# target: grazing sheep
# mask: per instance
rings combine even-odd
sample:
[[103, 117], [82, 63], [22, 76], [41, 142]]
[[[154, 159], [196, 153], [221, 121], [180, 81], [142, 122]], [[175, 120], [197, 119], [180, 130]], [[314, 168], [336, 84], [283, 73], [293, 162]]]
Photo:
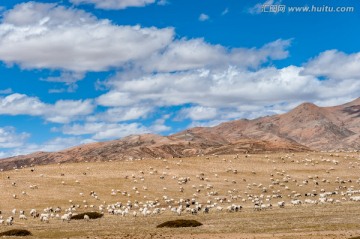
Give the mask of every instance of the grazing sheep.
[[11, 217], [7, 218], [6, 223], [6, 225], [12, 225], [14, 220], [14, 217], [13, 216], [9, 216]]
[[302, 204], [301, 200], [295, 199], [297, 200], [291, 200], [291, 204], [295, 205], [293, 206], [300, 205]]
[[34, 218], [38, 217], [39, 215], [36, 210], [37, 209], [31, 209], [30, 212], [30, 216], [32, 216]]
[[45, 216], [43, 217], [40, 218], [40, 219], [42, 222], [49, 223], [49, 217]]
[[84, 216], [84, 220], [87, 221], [91, 220], [90, 219], [90, 217], [89, 216], [85, 214]]
[[70, 222], [72, 214], [71, 212], [66, 214], [65, 213], [62, 217], [61, 215], [61, 219], [64, 223], [65, 221]]
[[51, 215], [47, 213], [43, 213], [41, 214], [40, 215], [40, 221], [43, 221], [43, 218], [49, 218], [50, 216]]

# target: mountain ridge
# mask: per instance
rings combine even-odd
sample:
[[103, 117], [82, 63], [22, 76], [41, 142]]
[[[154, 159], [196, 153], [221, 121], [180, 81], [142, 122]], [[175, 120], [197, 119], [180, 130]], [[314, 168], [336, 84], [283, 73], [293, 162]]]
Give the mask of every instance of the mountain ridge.
[[17, 156], [0, 160], [0, 168], [5, 170], [13, 168], [41, 164], [92, 161], [142, 159], [147, 158], [188, 157], [200, 155], [268, 152], [287, 151], [291, 152], [298, 151], [321, 150], [360, 150], [360, 97], [350, 102], [341, 105], [326, 107], [321, 107], [309, 102], [302, 103], [287, 113], [257, 118], [252, 120], [242, 119], [225, 122], [213, 127], [196, 127], [184, 130], [168, 136], [153, 134], [131, 135], [121, 139], [104, 142], [86, 144], [73, 147], [57, 152], [38, 152], [27, 155]]

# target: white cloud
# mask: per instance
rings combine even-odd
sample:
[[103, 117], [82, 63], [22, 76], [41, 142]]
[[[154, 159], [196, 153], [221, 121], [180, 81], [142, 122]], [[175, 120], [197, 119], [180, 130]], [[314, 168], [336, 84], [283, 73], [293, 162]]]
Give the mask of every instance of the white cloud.
[[44, 4], [31, 2], [15, 5], [17, 6], [5, 13], [0, 26], [0, 60], [9, 63], [16, 63], [25, 68], [40, 68], [61, 69], [67, 71], [83, 72], [90, 71], [103, 71], [113, 67], [122, 67], [130, 62], [147, 58], [154, 52], [162, 49], [170, 43], [174, 36], [173, 28], [158, 29], [154, 27], [148, 28], [143, 28], [139, 26], [117, 26], [106, 20], [100, 20], [89, 13], [71, 8], [67, 8], [53, 4]]
[[94, 141], [83, 140], [80, 138], [73, 137], [67, 138], [62, 137], [59, 137], [52, 139], [40, 145], [34, 145], [36, 144], [31, 145], [27, 145], [28, 152], [29, 151], [33, 151], [31, 152], [37, 151], [54, 152], [69, 148], [75, 146], [83, 144], [83, 143], [94, 142]]
[[104, 94], [97, 98], [97, 100], [96, 100], [99, 105], [106, 106], [111, 106], [115, 107], [124, 106], [130, 106], [136, 103], [136, 101], [135, 100], [131, 98], [129, 94], [125, 92], [109, 91], [108, 93]]
[[15, 156], [20, 155], [24, 155], [36, 152], [55, 152], [66, 149], [70, 147], [77, 146], [82, 144], [96, 142], [95, 140], [89, 139], [84, 139], [77, 137], [58, 137], [49, 140], [41, 144], [27, 143], [20, 145], [14, 149], [7, 151], [0, 152], [0, 158]]
[[13, 148], [22, 146], [26, 140], [30, 135], [27, 133], [22, 132], [24, 133], [17, 134], [15, 128], [13, 127], [3, 127], [5, 128], [0, 128], [0, 148]]
[[[142, 7], [151, 4], [155, 3], [155, 0], [71, 0], [69, 1], [77, 5], [82, 4], [91, 4], [95, 5], [96, 8], [103, 9], [108, 9], [106, 10], [115, 9], [115, 10], [124, 9], [130, 7]], [[160, 1], [159, 0], [159, 4], [164, 2], [164, 0]]]
[[14, 93], [13, 92], [13, 90], [11, 88], [7, 88], [7, 89], [0, 90], [0, 95], [5, 95]]
[[46, 120], [53, 122], [60, 123], [66, 123], [72, 120], [72, 119], [76, 119], [79, 116], [85, 116], [91, 114], [93, 111], [95, 106], [93, 105], [92, 100], [59, 100], [47, 111], [49, 112], [44, 112]]
[[153, 72], [154, 70], [158, 72], [167, 72], [182, 71], [203, 68], [203, 67], [220, 68], [227, 67], [230, 65], [246, 68], [257, 68], [262, 64], [271, 60], [278, 60], [286, 58], [289, 55], [287, 49], [291, 43], [291, 40], [282, 40], [280, 39], [269, 43], [259, 48], [236, 48], [228, 49], [220, 45], [212, 45], [207, 43], [202, 39], [181, 39], [175, 41], [168, 46], [164, 52], [153, 54], [151, 58], [146, 61], [138, 61], [143, 69], [148, 72]]
[[189, 118], [196, 121], [199, 120], [208, 120], [216, 118], [218, 115], [217, 109], [215, 108], [199, 106], [194, 106], [196, 107], [185, 108], [181, 110], [180, 115], [182, 115], [184, 116], [182, 117]]
[[188, 104], [195, 105], [195, 108], [183, 109], [182, 115], [196, 121], [209, 120], [219, 120], [241, 118], [251, 118], [278, 113], [282, 113], [290, 109], [289, 105], [294, 106], [305, 101], [315, 102], [321, 105], [329, 104], [330, 100], [332, 104], [341, 103], [358, 97], [360, 90], [360, 81], [356, 79], [350, 80], [330, 80], [320, 81], [316, 76], [303, 74], [304, 67], [290, 66], [278, 69], [274, 67], [261, 68], [255, 71], [232, 66], [227, 68], [213, 69], [208, 68], [170, 73], [158, 73], [131, 79], [119, 78], [115, 77], [108, 82], [112, 90], [98, 98], [101, 99], [109, 99], [113, 102], [124, 102], [124, 99], [131, 99], [127, 107], [145, 104], [152, 107], [177, 106], [184, 107]]
[[36, 97], [28, 97], [27, 95], [15, 93], [2, 98], [1, 96], [0, 101], [0, 114], [7, 115], [18, 115], [23, 114], [35, 116], [35, 115], [39, 115], [43, 114], [46, 110], [47, 106]]
[[67, 85], [69, 89], [50, 89], [51, 93], [76, 90], [76, 82], [84, 77], [85, 72], [92, 71], [104, 71], [115, 68], [127, 73], [136, 72], [141, 75], [145, 72], [167, 72], [191, 70], [206, 67], [222, 67], [230, 65], [255, 68], [268, 61], [283, 59], [288, 56], [287, 47], [291, 44], [290, 40], [279, 40], [266, 44], [260, 48], [227, 48], [223, 46], [210, 44], [203, 39], [175, 39], [175, 33], [173, 28], [167, 28], [159, 29], [154, 27], [146, 28], [139, 26], [121, 26], [113, 24], [107, 20], [101, 20], [84, 11], [52, 4], [45, 4], [30, 2], [17, 5], [5, 13], [0, 26], [0, 60], [10, 64], [19, 64], [22, 68], [39, 69], [57, 69], [63, 72], [59, 77], [49, 77], [44, 80], [52, 82], [61, 82]]
[[229, 13], [229, 8], [228, 8], [224, 9], [224, 11], [220, 14], [223, 16]]
[[140, 134], [150, 132], [147, 128], [137, 123], [125, 124], [109, 124], [101, 122], [96, 122], [92, 123], [78, 124], [69, 125], [65, 125], [62, 129], [62, 133], [70, 135], [92, 135], [92, 139], [97, 140], [105, 140], [121, 138], [133, 134]]
[[151, 132], [160, 133], [170, 131], [172, 128], [166, 125], [166, 120], [170, 118], [170, 115], [165, 115], [160, 118], [156, 120], [155, 121], [151, 126], [150, 128]]
[[44, 103], [36, 97], [30, 97], [26, 95], [22, 94], [15, 93], [4, 97], [0, 97], [0, 114], [5, 115], [23, 115], [40, 116], [44, 117], [47, 121], [59, 123], [66, 123], [78, 118], [79, 117], [88, 115], [92, 113], [94, 109], [94, 104], [93, 106], [92, 100], [59, 100], [52, 105]]
[[[115, 102], [121, 101], [121, 96], [126, 94], [128, 98], [132, 99], [133, 103], [140, 104], [144, 102], [149, 102], [156, 106], [160, 106], [179, 105], [191, 103], [208, 107], [237, 106], [240, 102], [261, 101], [265, 102], [269, 100], [287, 99], [292, 95], [307, 95], [312, 89], [308, 87], [310, 83], [316, 86], [317, 82], [315, 78], [298, 75], [300, 68], [294, 67], [288, 67], [280, 70], [272, 67], [261, 69], [257, 71], [250, 71], [235, 67], [230, 67], [224, 70], [213, 70], [205, 69], [183, 72], [171, 73], [164, 73], [146, 76], [136, 79], [126, 81], [122, 80], [112, 79], [112, 83], [114, 88], [109, 94]], [[107, 94], [101, 96], [106, 98]], [[119, 96], [118, 100], [116, 95]]]
[[152, 109], [149, 107], [141, 107], [133, 106], [131, 107], [119, 107], [111, 108], [107, 110], [103, 113], [100, 113], [93, 116], [91, 116], [87, 117], [88, 121], [96, 121], [115, 122], [119, 122], [139, 119], [144, 118], [150, 113]]
[[306, 63], [304, 71], [301, 73], [305, 74], [317, 76], [322, 77], [322, 76], [334, 79], [342, 80], [345, 79], [360, 79], [360, 53], [347, 54], [343, 52], [336, 50], [330, 50], [323, 52], [318, 56]]
[[[277, 5], [281, 4], [282, 0], [266, 0], [265, 2], [259, 3], [258, 3], [252, 7], [248, 9], [248, 12], [251, 14], [259, 14], [263, 12], [263, 9], [264, 7], [268, 9], [271, 5]], [[270, 10], [266, 10], [268, 11]]]
[[51, 89], [50, 88], [49, 93], [53, 93], [70, 92], [74, 92], [77, 88], [77, 84], [75, 83], [81, 80], [85, 77], [85, 74], [82, 72], [61, 72], [60, 76], [54, 76], [43, 79], [42, 78], [43, 81], [60, 83], [64, 83], [67, 87], [67, 89], [62, 88], [60, 89]]
[[206, 21], [210, 19], [210, 17], [206, 14], [202, 13], [200, 14], [198, 19], [200, 20], [198, 21]]
[[171, 3], [167, 0], [159, 0], [157, 4], [162, 6], [170, 4]]

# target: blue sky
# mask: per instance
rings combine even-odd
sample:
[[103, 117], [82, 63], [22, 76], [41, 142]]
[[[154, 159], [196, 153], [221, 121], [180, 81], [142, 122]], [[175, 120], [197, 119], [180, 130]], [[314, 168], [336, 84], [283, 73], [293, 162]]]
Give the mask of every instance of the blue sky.
[[[359, 97], [360, 87], [360, 3], [356, 0], [283, 0], [251, 1], [227, 0], [115, 0], [9, 1], [0, 0], [0, 158], [39, 151], [55, 151], [80, 144], [121, 138], [131, 134], [152, 133], [166, 135], [194, 126], [212, 126], [225, 121], [243, 118], [252, 118], [285, 112], [306, 100], [322, 106], [338, 105]], [[352, 7], [353, 12], [289, 12], [288, 7]], [[285, 12], [273, 13], [260, 11], [263, 5], [286, 5]]]

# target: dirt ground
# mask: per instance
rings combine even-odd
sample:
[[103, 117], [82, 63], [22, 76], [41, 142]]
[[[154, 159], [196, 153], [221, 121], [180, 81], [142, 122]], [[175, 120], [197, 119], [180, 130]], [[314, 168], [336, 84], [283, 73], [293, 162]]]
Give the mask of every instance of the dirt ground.
[[[11, 209], [24, 210], [29, 220], [19, 220], [18, 213], [14, 216], [15, 220], [12, 226], [0, 225], [0, 232], [16, 228], [26, 228], [34, 234], [31, 238], [185, 238], [320, 238], [348, 238], [360, 236], [360, 202], [349, 201], [350, 196], [345, 193], [350, 189], [360, 191], [360, 153], [277, 153], [273, 154], [233, 155], [173, 159], [162, 159], [70, 164], [39, 166], [32, 172], [29, 167], [0, 173], [0, 209], [5, 219], [12, 214]], [[66, 222], [53, 218], [47, 223], [40, 222], [39, 218], [34, 219], [28, 216], [30, 209], [34, 208], [41, 212], [48, 207], [60, 207], [64, 209], [72, 205], [78, 205], [77, 212], [98, 211], [98, 206], [121, 202], [136, 201], [140, 204], [156, 200], [160, 202], [159, 207], [166, 209], [159, 215], [144, 216], [140, 214], [136, 217], [111, 215], [105, 211], [103, 218], [87, 222], [82, 220]], [[184, 212], [180, 217], [169, 210], [169, 206], [175, 206], [179, 200], [194, 198], [203, 205], [215, 203], [224, 209], [220, 212], [215, 207], [211, 209], [209, 214], [200, 213], [193, 215]], [[204, 225], [196, 228], [155, 228], [162, 222], [176, 219], [196, 219]], [[305, 199], [318, 200], [321, 191], [338, 193], [330, 196], [334, 203], [291, 205], [290, 201], [295, 198], [294, 194], [300, 194], [297, 199], [304, 201]], [[252, 198], [263, 195], [264, 202], [273, 204], [273, 208], [254, 212]], [[232, 204], [238, 204], [244, 206], [240, 212], [227, 212], [226, 207]], [[277, 207], [278, 201], [286, 201], [285, 209]], [[178, 184], [181, 177], [191, 179], [185, 184]], [[316, 192], [317, 197], [305, 197], [305, 193]], [[98, 200], [89, 195], [91, 191], [97, 192]], [[174, 200], [169, 204], [164, 201], [164, 196]], [[281, 195], [281, 198], [274, 198], [273, 195]], [[226, 199], [221, 204], [219, 198]]]

